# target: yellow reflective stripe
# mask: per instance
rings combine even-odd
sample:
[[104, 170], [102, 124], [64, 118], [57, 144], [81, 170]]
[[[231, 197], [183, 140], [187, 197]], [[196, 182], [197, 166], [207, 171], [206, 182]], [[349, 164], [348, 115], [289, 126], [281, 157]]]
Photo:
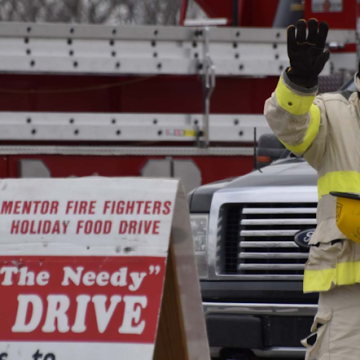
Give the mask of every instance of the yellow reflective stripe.
[[330, 172], [323, 176], [318, 179], [318, 188], [319, 200], [323, 196], [328, 194], [332, 191], [345, 192], [360, 193], [360, 173], [356, 171], [338, 171], [336, 172]]
[[294, 115], [301, 115], [306, 114], [309, 110], [313, 102], [315, 95], [304, 95], [306, 96], [299, 95], [291, 91], [285, 84], [281, 76], [275, 91], [277, 101], [281, 108], [285, 110]]
[[304, 274], [304, 278], [303, 289], [304, 293], [318, 291], [326, 291], [330, 289], [333, 282], [336, 276], [336, 269], [311, 270], [305, 269]]
[[301, 155], [307, 150], [315, 139], [318, 133], [320, 127], [321, 117], [320, 109], [315, 105], [313, 104], [310, 108], [310, 123], [306, 133], [303, 141], [301, 144], [294, 146], [289, 145], [280, 140], [286, 148], [295, 154], [300, 156]]
[[332, 285], [351, 285], [356, 283], [360, 283], [360, 262], [346, 262], [344, 263], [338, 263], [336, 269], [310, 270], [305, 270], [304, 275], [304, 285], [303, 289], [305, 293], [310, 292], [326, 291], [330, 289]]

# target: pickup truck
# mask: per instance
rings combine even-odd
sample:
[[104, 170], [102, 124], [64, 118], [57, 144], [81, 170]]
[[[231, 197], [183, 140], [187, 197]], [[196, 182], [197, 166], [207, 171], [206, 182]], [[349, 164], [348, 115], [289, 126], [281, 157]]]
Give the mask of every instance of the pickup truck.
[[[299, 340], [307, 336], [317, 307], [318, 294], [303, 294], [302, 289], [303, 269], [308, 256], [309, 249], [307, 243], [316, 225], [317, 189], [317, 174], [302, 158], [289, 157], [234, 180], [226, 180], [198, 188], [189, 195], [190, 212], [205, 315], [210, 346], [214, 357], [220, 356], [224, 359], [244, 360], [270, 357], [294, 359], [304, 357], [304, 350]], [[295, 243], [295, 236], [301, 234], [300, 238]]]

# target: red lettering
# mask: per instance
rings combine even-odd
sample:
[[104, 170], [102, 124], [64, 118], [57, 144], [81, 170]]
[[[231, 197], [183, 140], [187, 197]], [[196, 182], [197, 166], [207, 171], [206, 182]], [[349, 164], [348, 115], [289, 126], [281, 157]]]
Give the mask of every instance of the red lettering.
[[152, 214], [156, 214], [159, 215], [161, 210], [161, 202], [159, 201], [155, 201], [153, 206], [153, 210]]
[[141, 234], [142, 227], [143, 223], [143, 221], [139, 221], [139, 223], [138, 232], [136, 233]]
[[56, 214], [58, 213], [58, 209], [59, 203], [58, 201], [52, 201], [51, 203], [50, 214]]
[[80, 230], [84, 227], [83, 226], [84, 221], [83, 220], [79, 220], [77, 223], [76, 234], [79, 234]]
[[41, 202], [42, 201], [34, 201], [35, 206], [34, 210], [34, 214], [37, 214], [38, 207]]
[[103, 214], [106, 214], [108, 209], [109, 209], [111, 201], [105, 201], [103, 209]]
[[145, 204], [144, 214], [148, 215], [151, 214], [150, 209], [151, 205], [151, 201], [146, 201]]
[[41, 206], [41, 211], [40, 209], [41, 214], [47, 214], [49, 209], [50, 204], [49, 201], [44, 201]]
[[27, 234], [29, 227], [29, 221], [27, 220], [23, 220], [25, 221], [22, 221], [20, 229], [21, 234]]
[[96, 234], [100, 234], [102, 229], [102, 225], [103, 225], [102, 221], [99, 220], [95, 222], [94, 227], [94, 233]]
[[54, 226], [52, 230], [52, 234], [60, 234], [60, 223], [59, 221], [55, 221], [55, 222]]
[[152, 234], [157, 235], [159, 234], [159, 227], [160, 221], [156, 220], [158, 221], [154, 221], [153, 224], [153, 229]]
[[21, 201], [15, 201], [14, 214], [20, 214], [20, 205]]
[[70, 209], [74, 208], [73, 207], [74, 201], [68, 201], [67, 204], [66, 208], [66, 212], [64, 213], [69, 214]]
[[130, 221], [129, 226], [129, 232], [127, 233], [132, 234], [136, 234], [136, 227], [137, 221]]
[[43, 220], [40, 220], [38, 226], [37, 230], [37, 234], [40, 234], [41, 233], [42, 221]]
[[123, 201], [119, 201], [117, 205], [116, 214], [119, 214], [120, 215], [124, 213], [125, 202]]
[[30, 201], [24, 201], [22, 210], [22, 214], [30, 214], [31, 212], [31, 208], [32, 202]]
[[86, 220], [84, 231], [85, 234], [90, 234], [92, 230], [93, 224], [94, 223], [90, 220], [88, 220], [87, 222]]
[[121, 221], [119, 227], [119, 234], [125, 234], [127, 230], [128, 225], [127, 222], [128, 221]]
[[164, 214], [162, 215], [166, 215], [170, 214], [171, 208], [170, 210], [171, 202], [172, 201], [166, 201], [164, 204], [164, 209], [162, 213]]
[[135, 202], [133, 201], [128, 201], [127, 203], [126, 210], [126, 214], [133, 214], [135, 205]]
[[109, 234], [111, 230], [112, 226], [112, 222], [108, 220], [109, 221], [105, 221], [104, 225], [104, 229], [103, 233], [105, 234]]
[[149, 234], [151, 228], [152, 222], [153, 221], [144, 221], [144, 234]]
[[11, 234], [18, 234], [19, 230], [19, 225], [20, 221], [16, 221], [14, 220], [12, 221], [11, 230]]
[[51, 221], [47, 220], [45, 220], [43, 226], [42, 234], [49, 234], [51, 230]]
[[91, 201], [89, 205], [89, 211], [88, 213], [92, 215], [96, 214], [95, 213], [95, 207], [96, 201]]
[[35, 225], [35, 221], [31, 221], [30, 230], [30, 234], [36, 234], [36, 232], [34, 228]]
[[2, 204], [1, 214], [11, 214], [13, 206], [13, 201], [4, 201]]
[[143, 201], [138, 201], [136, 202], [138, 206], [137, 209], [137, 214], [140, 214], [141, 212], [142, 204], [145, 202]]
[[87, 206], [87, 202], [85, 201], [80, 201], [79, 211], [78, 214], [86, 214]]

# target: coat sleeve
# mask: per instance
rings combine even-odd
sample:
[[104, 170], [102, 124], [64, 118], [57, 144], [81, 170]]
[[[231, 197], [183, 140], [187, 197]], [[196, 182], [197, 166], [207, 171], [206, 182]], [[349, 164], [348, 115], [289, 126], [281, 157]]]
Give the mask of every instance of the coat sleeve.
[[298, 156], [304, 156], [311, 166], [318, 170], [321, 165], [325, 150], [327, 131], [327, 124], [325, 104], [320, 96], [316, 97], [317, 87], [309, 89], [300, 87], [290, 82], [285, 71], [280, 78], [276, 90], [265, 103], [264, 113], [270, 127], [285, 147]]

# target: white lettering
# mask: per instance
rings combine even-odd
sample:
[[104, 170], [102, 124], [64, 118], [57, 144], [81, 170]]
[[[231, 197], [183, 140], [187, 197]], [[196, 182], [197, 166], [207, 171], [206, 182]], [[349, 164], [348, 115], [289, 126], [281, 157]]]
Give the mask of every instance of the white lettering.
[[44, 326], [42, 327], [42, 331], [48, 333], [56, 331], [56, 326], [55, 324], [57, 320], [57, 328], [60, 333], [64, 333], [69, 331], [68, 318], [66, 313], [70, 305], [70, 299], [65, 295], [49, 295], [47, 298], [48, 302], [48, 306], [46, 318]]
[[120, 268], [118, 272], [113, 273], [111, 277], [110, 282], [113, 286], [116, 286], [123, 287], [127, 285], [127, 280], [126, 282], [128, 268]]
[[50, 274], [48, 272], [44, 271], [38, 274], [36, 278], [36, 283], [40, 286], [44, 286], [48, 284], [49, 282]]
[[93, 272], [88, 272], [84, 274], [83, 279], [83, 284], [86, 286], [90, 286], [94, 285], [96, 277], [96, 274]]
[[0, 271], [0, 274], [4, 274], [5, 273], [4, 279], [2, 283], [3, 286], [9, 286], [13, 284], [12, 279], [12, 275], [18, 273], [18, 268], [16, 267], [2, 267]]
[[110, 277], [109, 273], [105, 272], [102, 272], [97, 275], [96, 282], [98, 286], [105, 286], [109, 283], [109, 279]]
[[132, 334], [142, 334], [145, 327], [145, 320], [140, 321], [141, 313], [141, 308], [146, 308], [147, 304], [147, 296], [124, 296], [125, 308], [123, 321], [122, 325], [119, 329], [119, 333]]
[[138, 290], [141, 285], [142, 282], [146, 275], [146, 273], [144, 272], [140, 273], [136, 272], [132, 272], [131, 274], [130, 272], [130, 276], [132, 280], [133, 284], [130, 285], [129, 288], [130, 291], [134, 291]]
[[28, 267], [24, 267], [20, 269], [20, 278], [18, 284], [20, 286], [31, 286], [35, 285], [35, 275], [33, 271], [28, 272]]
[[[15, 323], [12, 328], [12, 332], [24, 332], [26, 333], [34, 331], [38, 326], [41, 320], [43, 310], [43, 306], [42, 301], [40, 297], [36, 295], [19, 295], [17, 299], [19, 304]], [[33, 305], [32, 306], [32, 313], [31, 318], [27, 324], [26, 323], [27, 315], [29, 304]]]
[[110, 306], [108, 310], [106, 310], [106, 306], [107, 296], [103, 295], [97, 295], [93, 297], [92, 302], [94, 303], [95, 307], [96, 320], [97, 320], [98, 329], [100, 333], [104, 333], [113, 314], [115, 310], [117, 305], [121, 302], [121, 296], [117, 295], [115, 295], [111, 296], [110, 301]]
[[77, 272], [75, 273], [73, 269], [70, 267], [64, 267], [64, 278], [62, 283], [60, 284], [63, 286], [68, 286], [69, 284], [69, 278], [75, 285], [79, 286], [82, 272], [85, 269], [82, 267], [78, 267], [76, 268]]
[[86, 295], [80, 295], [76, 297], [77, 304], [77, 308], [75, 322], [71, 329], [73, 333], [74, 332], [77, 333], [81, 333], [86, 331], [86, 325], [85, 321], [88, 304], [91, 298], [90, 296]]

